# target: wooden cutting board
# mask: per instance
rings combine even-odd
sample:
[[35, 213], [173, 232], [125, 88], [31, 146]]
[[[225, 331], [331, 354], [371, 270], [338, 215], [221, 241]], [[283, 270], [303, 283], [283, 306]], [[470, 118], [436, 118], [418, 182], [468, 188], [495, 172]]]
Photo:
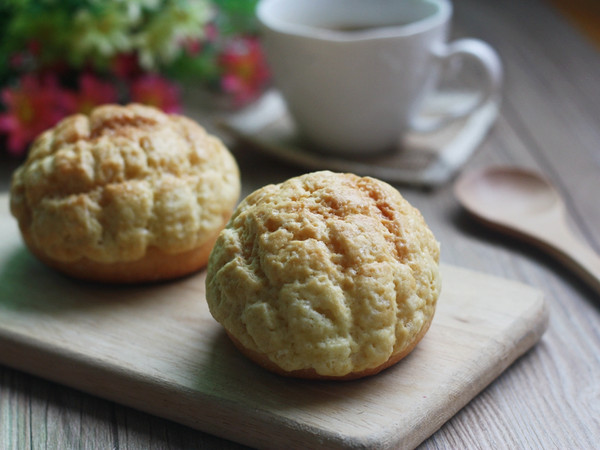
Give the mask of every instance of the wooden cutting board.
[[1, 196], [0, 207], [0, 363], [211, 433], [255, 447], [287, 448], [414, 447], [432, 434], [513, 362], [539, 340], [548, 323], [548, 311], [540, 291], [521, 284], [446, 265], [442, 267], [443, 291], [431, 329], [412, 354], [395, 366], [374, 377], [343, 383], [300, 381], [275, 376], [252, 364], [239, 354], [210, 315], [204, 300], [204, 273], [173, 282], [143, 287], [111, 287], [74, 281], [61, 276], [37, 262], [22, 245], [15, 220], [9, 215], [7, 196]]

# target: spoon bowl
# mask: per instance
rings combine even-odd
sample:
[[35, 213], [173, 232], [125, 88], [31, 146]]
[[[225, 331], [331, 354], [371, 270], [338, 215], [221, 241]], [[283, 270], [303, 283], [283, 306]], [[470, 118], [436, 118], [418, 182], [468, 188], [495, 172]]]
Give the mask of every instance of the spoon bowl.
[[556, 206], [561, 200], [556, 192], [548, 181], [525, 169], [515, 169], [504, 167], [497, 167], [482, 171], [474, 172], [457, 184], [457, 191], [460, 197], [466, 204], [467, 208], [480, 213], [484, 212], [481, 205], [486, 205], [490, 207], [485, 209], [485, 214], [490, 217], [501, 219], [507, 215], [514, 217], [536, 214]]
[[469, 213], [487, 225], [525, 240], [536, 245], [558, 259], [586, 281], [600, 293], [600, 258], [588, 245], [577, 238], [569, 228], [566, 217], [566, 208], [563, 200], [557, 191], [549, 181], [537, 173], [526, 169], [511, 167], [489, 167], [483, 169], [465, 173], [455, 182], [454, 191], [458, 200]]

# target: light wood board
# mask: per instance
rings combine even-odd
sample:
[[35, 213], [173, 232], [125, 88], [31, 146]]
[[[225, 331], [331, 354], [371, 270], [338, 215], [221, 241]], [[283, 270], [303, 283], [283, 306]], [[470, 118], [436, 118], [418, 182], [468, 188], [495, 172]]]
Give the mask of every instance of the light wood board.
[[209, 313], [204, 298], [204, 273], [169, 283], [140, 287], [110, 287], [74, 281], [59, 275], [37, 262], [23, 247], [15, 221], [9, 216], [7, 198], [0, 196], [0, 363], [235, 441], [262, 448], [291, 448], [414, 447], [427, 438], [540, 339], [548, 323], [548, 309], [540, 292], [525, 285], [446, 265], [442, 266], [443, 292], [431, 329], [412, 354], [392, 368], [372, 378], [342, 383], [303, 381], [282, 378], [263, 371], [241, 356]]

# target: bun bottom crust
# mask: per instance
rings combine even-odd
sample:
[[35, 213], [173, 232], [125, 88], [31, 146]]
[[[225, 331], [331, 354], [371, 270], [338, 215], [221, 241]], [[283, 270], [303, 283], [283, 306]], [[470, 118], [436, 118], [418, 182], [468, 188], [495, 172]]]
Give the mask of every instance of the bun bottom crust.
[[195, 272], [205, 267], [220, 230], [218, 230], [205, 244], [191, 250], [179, 253], [168, 253], [154, 247], [148, 248], [144, 257], [134, 261], [107, 263], [101, 263], [85, 258], [67, 262], [57, 260], [49, 257], [35, 245], [27, 235], [23, 232], [23, 238], [30, 251], [41, 261], [48, 266], [68, 276], [87, 281], [117, 284], [125, 284], [148, 283], [168, 280], [185, 276]]
[[388, 360], [381, 364], [375, 367], [356, 372], [351, 372], [347, 374], [338, 376], [330, 375], [322, 375], [318, 373], [312, 368], [302, 369], [290, 371], [286, 371], [269, 359], [267, 355], [247, 348], [227, 330], [225, 330], [230, 339], [240, 352], [252, 361], [267, 370], [282, 376], [305, 379], [343, 381], [354, 380], [374, 375], [396, 364], [410, 353], [425, 335], [430, 327], [433, 317], [432, 315], [427, 322], [409, 345], [403, 351], [396, 354], [392, 354]]

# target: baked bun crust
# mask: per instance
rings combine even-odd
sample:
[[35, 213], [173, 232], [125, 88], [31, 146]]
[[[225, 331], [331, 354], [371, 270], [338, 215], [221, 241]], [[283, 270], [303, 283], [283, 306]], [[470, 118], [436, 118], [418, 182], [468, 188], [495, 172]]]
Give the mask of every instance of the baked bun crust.
[[104, 282], [133, 283], [164, 280], [189, 274], [205, 266], [216, 237], [231, 215], [240, 194], [240, 176], [235, 160], [219, 139], [210, 135], [194, 121], [180, 115], [167, 115], [152, 107], [132, 104], [127, 106], [107, 105], [96, 108], [88, 115], [72, 115], [39, 136], [33, 144], [26, 160], [14, 173], [11, 184], [10, 199], [11, 212], [17, 220], [24, 240], [31, 252], [48, 265], [74, 277]]
[[373, 178], [322, 171], [296, 177], [278, 185], [268, 185], [254, 192], [242, 201], [214, 246], [207, 269], [206, 294], [211, 314], [221, 323], [233, 342], [246, 356], [267, 369], [283, 375], [305, 378], [344, 380], [372, 375], [396, 363], [410, 352], [425, 334], [431, 323], [441, 288], [439, 269], [439, 245], [418, 210], [413, 207], [390, 185]]

